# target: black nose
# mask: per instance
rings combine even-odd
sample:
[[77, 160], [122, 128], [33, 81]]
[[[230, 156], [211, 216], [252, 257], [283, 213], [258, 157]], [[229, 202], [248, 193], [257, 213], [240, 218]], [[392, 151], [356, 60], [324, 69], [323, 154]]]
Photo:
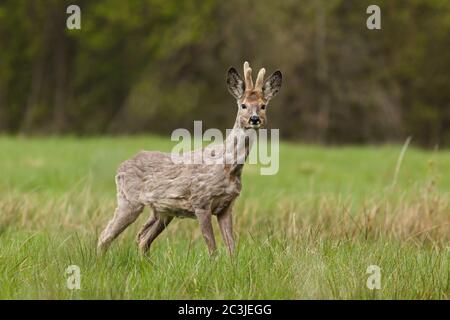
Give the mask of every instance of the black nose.
[[251, 116], [249, 120], [251, 124], [258, 124], [260, 123], [260, 119], [259, 116], [255, 115], [254, 115], [252, 116]]

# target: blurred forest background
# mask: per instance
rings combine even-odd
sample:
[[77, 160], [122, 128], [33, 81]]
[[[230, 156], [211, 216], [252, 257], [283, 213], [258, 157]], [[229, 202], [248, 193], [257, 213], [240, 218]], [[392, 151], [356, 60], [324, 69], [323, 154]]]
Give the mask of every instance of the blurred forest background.
[[[354, 0], [212, 1], [145, 0], [139, 1], [109, 0], [98, 1], [24, 0], [0, 0], [0, 132], [11, 134], [75, 134], [86, 135], [140, 133], [145, 132], [167, 134], [179, 127], [191, 128], [194, 120], [204, 120], [204, 127], [229, 128], [233, 123], [236, 111], [235, 102], [225, 88], [225, 74], [231, 64], [241, 69], [244, 60], [249, 60], [254, 69], [265, 66], [270, 73], [279, 68], [284, 73], [284, 84], [281, 92], [268, 109], [271, 128], [280, 128], [282, 138], [329, 144], [402, 142], [411, 134], [415, 143], [427, 147], [450, 147], [450, 0], [432, 0], [360, 1]], [[366, 29], [367, 6], [374, 3], [381, 7], [382, 31]], [[71, 3], [81, 7], [81, 30], [66, 30], [66, 8]]]

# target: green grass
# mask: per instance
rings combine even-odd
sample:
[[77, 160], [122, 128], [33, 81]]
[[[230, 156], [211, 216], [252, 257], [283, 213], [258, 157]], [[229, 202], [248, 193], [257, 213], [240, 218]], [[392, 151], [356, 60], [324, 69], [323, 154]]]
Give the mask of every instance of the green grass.
[[[402, 146], [342, 147], [322, 147], [284, 143], [280, 149], [280, 172], [273, 176], [260, 176], [258, 166], [248, 165], [244, 168], [243, 191], [235, 207], [235, 231], [237, 238], [237, 253], [233, 260], [228, 257], [216, 227], [216, 236], [220, 249], [216, 259], [210, 259], [195, 220], [176, 220], [154, 243], [147, 257], [140, 257], [134, 240], [135, 234], [148, 215], [148, 210], [115, 241], [106, 256], [97, 259], [95, 248], [98, 235], [113, 213], [115, 202], [114, 176], [117, 165], [141, 149], [170, 150], [172, 143], [166, 139], [151, 137], [91, 138], [38, 138], [0, 137], [0, 298], [79, 299], [163, 299], [186, 298], [213, 299], [217, 298], [266, 299], [346, 298], [363, 299], [450, 299], [450, 151], [431, 152], [408, 148], [399, 172], [397, 183], [393, 185], [396, 163]], [[369, 290], [366, 286], [368, 265], [378, 265], [381, 269], [381, 290]], [[66, 268], [70, 265], [78, 265], [81, 271], [81, 290], [68, 290]]]

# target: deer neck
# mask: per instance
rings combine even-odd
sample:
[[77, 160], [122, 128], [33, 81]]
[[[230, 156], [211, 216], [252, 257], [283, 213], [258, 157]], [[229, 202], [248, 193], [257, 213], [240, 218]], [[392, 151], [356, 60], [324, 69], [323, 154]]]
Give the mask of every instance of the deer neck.
[[224, 143], [225, 166], [229, 168], [231, 173], [240, 176], [244, 165], [247, 158], [256, 139], [256, 131], [252, 130], [247, 130], [241, 127], [237, 118], [233, 128], [229, 133]]

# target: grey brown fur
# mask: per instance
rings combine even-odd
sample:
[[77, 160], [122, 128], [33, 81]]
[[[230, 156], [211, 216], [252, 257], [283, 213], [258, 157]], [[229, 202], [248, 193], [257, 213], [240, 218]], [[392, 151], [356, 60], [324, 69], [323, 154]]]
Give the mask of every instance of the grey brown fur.
[[[199, 222], [202, 233], [211, 255], [217, 249], [211, 221], [213, 215], [217, 217], [222, 236], [230, 254], [234, 252], [234, 240], [232, 226], [232, 207], [241, 190], [241, 175], [243, 164], [257, 135], [248, 133], [267, 124], [265, 111], [268, 100], [276, 94], [281, 86], [281, 74], [278, 70], [263, 84], [265, 69], [260, 69], [255, 87], [251, 78], [251, 70], [247, 62], [244, 65], [245, 82], [233, 67], [229, 69], [227, 78], [228, 90], [237, 99], [238, 113], [234, 127], [224, 143], [181, 155], [175, 155], [159, 152], [143, 151], [120, 165], [116, 174], [117, 196], [117, 206], [114, 216], [100, 235], [98, 246], [99, 252], [104, 252], [118, 235], [134, 222], [147, 205], [154, 213], [137, 234], [137, 242], [141, 252], [146, 252], [159, 234], [167, 227], [174, 217], [183, 217], [196, 218]], [[210, 161], [198, 164], [179, 161], [174, 162], [173, 159], [185, 160], [189, 157], [197, 158], [206, 155]]]

